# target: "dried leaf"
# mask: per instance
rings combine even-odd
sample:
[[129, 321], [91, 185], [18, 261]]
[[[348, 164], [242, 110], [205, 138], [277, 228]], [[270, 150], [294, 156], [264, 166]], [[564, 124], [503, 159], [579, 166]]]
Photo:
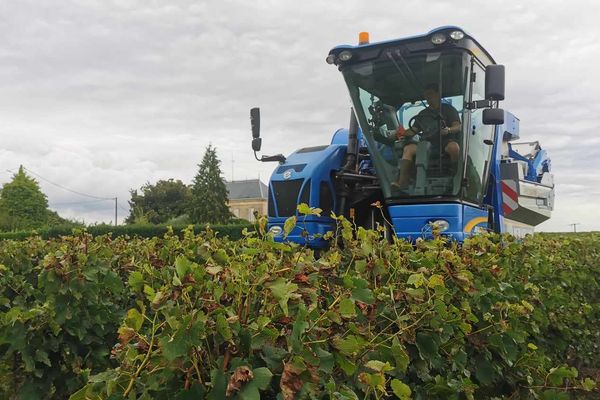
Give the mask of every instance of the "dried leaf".
[[283, 367], [283, 374], [281, 374], [281, 380], [279, 386], [283, 395], [283, 400], [293, 400], [296, 398], [296, 394], [302, 387], [304, 383], [300, 377], [302, 371], [290, 363], [286, 363]]
[[236, 368], [230, 378], [226, 390], [226, 396], [228, 397], [237, 392], [241, 390], [242, 384], [250, 381], [253, 377], [252, 371], [249, 367], [245, 366], [241, 366]]

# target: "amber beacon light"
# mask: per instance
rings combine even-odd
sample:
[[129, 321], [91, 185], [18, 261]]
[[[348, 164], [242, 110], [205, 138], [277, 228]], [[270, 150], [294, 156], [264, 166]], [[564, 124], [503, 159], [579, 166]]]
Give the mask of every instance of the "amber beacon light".
[[359, 35], [359, 45], [369, 44], [369, 33], [367, 32], [360, 32]]

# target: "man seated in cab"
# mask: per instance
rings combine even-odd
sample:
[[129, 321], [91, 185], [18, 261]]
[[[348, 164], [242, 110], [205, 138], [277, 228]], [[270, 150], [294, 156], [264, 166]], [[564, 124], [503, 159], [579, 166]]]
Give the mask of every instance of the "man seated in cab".
[[405, 130], [401, 125], [396, 132], [398, 137], [406, 137], [407, 143], [404, 147], [399, 167], [400, 171], [398, 180], [391, 185], [403, 190], [407, 188], [414, 173], [414, 159], [417, 149], [417, 142], [410, 139], [419, 133], [422, 140], [430, 141], [432, 145], [432, 153], [438, 151], [439, 133], [442, 137], [441, 146], [451, 159], [451, 168], [456, 169], [459, 158], [460, 149], [458, 136], [461, 131], [461, 124], [458, 112], [451, 104], [442, 103], [437, 83], [426, 85], [423, 96], [427, 103], [427, 107], [419, 112], [412, 127]]

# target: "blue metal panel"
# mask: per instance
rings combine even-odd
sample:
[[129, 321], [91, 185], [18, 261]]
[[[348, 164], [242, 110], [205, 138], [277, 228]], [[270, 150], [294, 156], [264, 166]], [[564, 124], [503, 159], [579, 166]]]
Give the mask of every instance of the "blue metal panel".
[[467, 205], [463, 205], [463, 230], [465, 237], [477, 233], [476, 230], [477, 227], [487, 228], [488, 224], [488, 216], [487, 211], [480, 208]]
[[[345, 128], [342, 128], [337, 130], [334, 134], [332, 138], [331, 144], [344, 145], [348, 145], [349, 130]], [[358, 142], [359, 148], [366, 148], [367, 146], [366, 142], [363, 136], [361, 129], [359, 128], [357, 131]]]
[[[331, 172], [340, 168], [347, 150], [347, 145], [341, 144], [333, 144], [320, 148], [303, 150], [303, 148], [291, 154], [271, 175], [270, 183], [279, 181], [283, 182], [290, 180], [302, 179], [305, 186], [309, 180], [311, 187], [309, 201], [309, 207], [320, 207], [320, 186], [322, 182], [326, 182], [332, 195], [333, 204], [331, 206], [335, 211], [336, 203], [334, 188], [331, 178]], [[322, 235], [333, 228], [333, 220], [327, 215], [319, 217], [315, 216], [309, 216], [305, 217], [300, 215], [298, 219], [298, 227], [288, 236], [287, 240], [300, 244], [307, 244], [307, 240], [311, 247], [323, 247], [325, 243], [315, 235]], [[276, 225], [283, 227], [286, 218], [274, 216], [269, 216], [268, 227]], [[344, 133], [339, 130], [334, 136], [342, 137]], [[307, 235], [302, 235], [303, 228], [307, 230]], [[293, 166], [304, 165], [301, 170]], [[276, 241], [283, 241], [283, 237], [277, 237]], [[302, 190], [300, 190], [299, 197], [301, 196]]]
[[[326, 247], [328, 243], [324, 240], [322, 238], [324, 234], [335, 229], [335, 223], [331, 218], [308, 216], [305, 218], [302, 217], [298, 218], [296, 227], [292, 231], [285, 239], [283, 234], [275, 237], [275, 241], [280, 242], [288, 241], [302, 245], [307, 245], [313, 248], [322, 248]], [[286, 218], [269, 218], [268, 229], [269, 229], [273, 226], [279, 226], [283, 230], [284, 225]], [[303, 234], [304, 230], [307, 233]]]
[[461, 204], [415, 204], [411, 205], [395, 205], [387, 207], [397, 237], [413, 241], [418, 238], [431, 238], [431, 227], [428, 225], [435, 220], [443, 219], [449, 223], [449, 229], [444, 234], [462, 242], [464, 237], [463, 232], [463, 213]]
[[462, 241], [476, 231], [475, 228], [480, 226], [487, 227], [487, 212], [479, 208], [467, 205], [452, 203], [446, 203], [442, 204], [429, 204], [395, 205], [388, 208], [389, 213], [397, 236], [412, 241], [418, 238], [430, 239], [432, 235], [430, 223], [440, 219], [448, 222], [449, 228], [441, 234], [450, 237], [455, 240]]

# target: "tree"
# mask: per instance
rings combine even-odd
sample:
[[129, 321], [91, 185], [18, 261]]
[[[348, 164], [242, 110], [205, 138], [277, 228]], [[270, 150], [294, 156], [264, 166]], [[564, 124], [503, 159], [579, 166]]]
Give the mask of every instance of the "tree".
[[131, 200], [129, 201], [130, 209], [130, 213], [124, 222], [129, 223], [149, 222], [155, 224], [160, 224], [165, 223], [169, 220], [179, 217], [186, 213], [186, 209], [189, 203], [191, 196], [191, 189], [180, 180], [168, 179], [170, 180], [160, 180], [153, 185], [148, 183], [141, 187], [141, 192], [139, 195], [137, 190], [130, 190]]
[[228, 201], [228, 191], [225, 184], [220, 167], [220, 162], [217, 157], [216, 153], [216, 149], [209, 145], [206, 150], [198, 171], [192, 183], [192, 195], [190, 205], [190, 216], [193, 223], [213, 223], [218, 224], [227, 223], [232, 216], [227, 205]]
[[40, 228], [47, 225], [50, 212], [48, 209], [48, 203], [46, 195], [42, 192], [37, 182], [26, 175], [22, 166], [13, 177], [12, 181], [4, 185], [0, 193], [0, 227], [4, 230], [20, 230]]

